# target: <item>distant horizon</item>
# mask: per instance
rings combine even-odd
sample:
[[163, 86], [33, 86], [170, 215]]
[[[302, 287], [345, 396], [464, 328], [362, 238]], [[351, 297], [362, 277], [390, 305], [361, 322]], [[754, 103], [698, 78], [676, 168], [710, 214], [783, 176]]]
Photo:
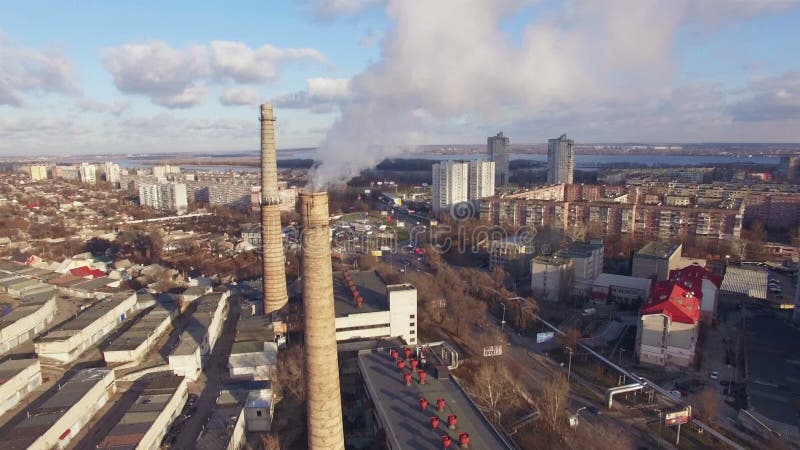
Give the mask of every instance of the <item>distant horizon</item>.
[[[118, 157], [122, 156], [129, 157], [167, 157], [173, 155], [180, 155], [193, 154], [199, 157], [228, 156], [236, 157], [237, 154], [257, 156], [260, 152], [259, 148], [250, 150], [210, 150], [206, 151], [190, 150], [160, 151], [93, 153], [47, 154], [31, 155], [7, 155], [0, 156], [0, 160], [18, 159], [57, 158], [84, 158]], [[711, 146], [727, 146], [734, 147], [726, 151], [748, 152], [747, 148], [736, 148], [744, 146], [766, 147], [774, 150], [793, 151], [797, 153], [770, 155], [774, 156], [790, 156], [796, 154], [800, 157], [800, 142], [771, 143], [767, 142], [575, 142], [575, 148], [585, 148], [595, 146], [665, 146], [678, 145], [685, 148], [681, 150], [689, 150], [693, 147], [698, 149]], [[413, 147], [424, 151], [411, 151], [407, 148], [393, 157], [429, 153], [423, 150], [435, 151], [450, 147], [456, 149], [460, 148], [473, 150], [485, 147], [485, 144], [422, 144]], [[292, 147], [290, 148], [278, 148], [276, 152], [283, 153], [318, 151], [320, 147]], [[546, 147], [546, 143], [512, 143], [508, 145], [514, 154], [514, 147], [528, 147], [537, 146]], [[308, 158], [298, 157], [298, 159], [314, 159]], [[788, 148], [772, 148], [774, 147], [790, 147]], [[751, 150], [765, 150], [755, 148]], [[525, 151], [517, 154], [526, 154]], [[720, 147], [720, 151], [726, 150]]]

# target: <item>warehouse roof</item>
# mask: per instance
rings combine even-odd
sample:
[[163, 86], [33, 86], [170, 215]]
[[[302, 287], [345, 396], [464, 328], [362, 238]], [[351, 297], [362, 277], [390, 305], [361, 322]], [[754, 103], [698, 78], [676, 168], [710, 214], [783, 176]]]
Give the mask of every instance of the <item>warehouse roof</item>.
[[37, 364], [38, 360], [36, 359], [16, 359], [18, 360], [10, 359], [12, 360], [7, 360], [0, 364], [0, 384], [4, 383], [32, 365]]
[[70, 408], [79, 403], [87, 393], [112, 371], [108, 368], [89, 368], [78, 371], [63, 384], [59, 384], [60, 388], [35, 409], [29, 411], [29, 415], [9, 430], [3, 434], [3, 448], [10, 450], [25, 450], [37, 439], [54, 425]]
[[160, 375], [139, 382], [133, 387], [140, 395], [127, 410], [119, 421], [99, 444], [96, 448], [117, 448], [130, 445], [133, 449], [152, 426], [157, 418], [175, 394], [183, 381], [183, 377], [172, 375]]
[[[368, 391], [392, 448], [413, 449], [441, 448], [443, 435], [449, 435], [455, 445], [459, 442], [459, 435], [464, 432], [469, 434], [471, 448], [484, 449], [505, 449], [514, 448], [499, 431], [495, 429], [456, 381], [448, 377], [436, 379], [433, 368], [425, 368], [428, 376], [424, 385], [419, 384], [417, 375], [414, 375], [410, 386], [405, 385], [402, 378], [402, 371], [397, 369], [388, 349], [359, 351], [358, 363]], [[457, 428], [452, 430], [447, 427], [448, 415], [457, 415]], [[440, 423], [438, 430], [432, 430], [430, 419], [434, 416], [439, 417]], [[436, 403], [439, 398], [445, 399], [445, 407], [443, 412], [438, 411]], [[422, 411], [419, 401], [424, 397], [429, 403], [426, 411]]]
[[753, 299], [767, 300], [767, 295], [768, 273], [765, 269], [757, 267], [747, 269], [737, 267], [727, 266], [720, 290], [726, 292], [745, 295]]
[[[389, 307], [386, 284], [375, 270], [368, 271], [358, 271], [338, 272], [333, 275], [335, 317], [342, 317], [354, 314], [388, 311]], [[362, 306], [358, 308], [354, 297], [344, 278], [344, 273], [348, 274], [363, 301]]]

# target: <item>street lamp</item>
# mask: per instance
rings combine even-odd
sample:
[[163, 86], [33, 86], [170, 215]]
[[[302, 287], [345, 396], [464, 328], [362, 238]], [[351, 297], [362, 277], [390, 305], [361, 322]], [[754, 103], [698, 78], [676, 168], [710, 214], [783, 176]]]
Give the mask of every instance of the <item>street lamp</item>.
[[654, 411], [658, 413], [659, 419], [658, 432], [657, 443], [659, 450], [661, 447], [660, 443], [661, 441], [660, 439], [661, 425], [662, 411], [658, 409], [654, 409]]
[[731, 395], [732, 383], [733, 379], [734, 371], [735, 370], [733, 365], [729, 364], [728, 366], [729, 372], [729, 374], [728, 394], [727, 394], [729, 398]]
[[569, 384], [571, 373], [571, 358], [572, 360], [573, 349], [569, 346], [565, 346], [564, 349], [568, 352], [569, 356], [568, 369], [568, 375], [567, 380]]
[[501, 333], [504, 329], [504, 326], [506, 322], [505, 319], [506, 307], [505, 303], [501, 303], [501, 305], [503, 309], [501, 323]]

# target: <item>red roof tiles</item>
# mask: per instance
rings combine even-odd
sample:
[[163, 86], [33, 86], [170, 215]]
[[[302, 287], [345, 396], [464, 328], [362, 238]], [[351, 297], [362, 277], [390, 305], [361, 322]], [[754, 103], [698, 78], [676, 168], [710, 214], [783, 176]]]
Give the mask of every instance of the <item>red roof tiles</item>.
[[657, 284], [651, 294], [649, 301], [640, 310], [641, 315], [658, 314], [663, 314], [669, 316], [672, 321], [681, 323], [694, 324], [698, 322], [700, 317], [700, 297], [679, 283], [671, 281], [664, 281]]

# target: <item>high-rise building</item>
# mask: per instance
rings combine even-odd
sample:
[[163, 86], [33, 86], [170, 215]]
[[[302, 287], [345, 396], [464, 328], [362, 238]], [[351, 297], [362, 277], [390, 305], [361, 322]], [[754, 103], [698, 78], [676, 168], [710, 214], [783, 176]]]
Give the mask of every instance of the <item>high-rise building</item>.
[[85, 163], [81, 163], [79, 169], [80, 179], [83, 183], [90, 184], [95, 184], [97, 179], [96, 174], [96, 166], [93, 164]]
[[30, 165], [29, 169], [30, 173], [31, 181], [38, 181], [42, 180], [47, 179], [47, 166], [40, 164]]
[[143, 206], [148, 206], [155, 209], [180, 212], [187, 210], [188, 206], [186, 189], [186, 185], [182, 183], [160, 183], [158, 184], [142, 184], [139, 188], [140, 204]]
[[482, 198], [494, 196], [495, 192], [495, 168], [496, 166], [494, 161], [482, 161], [478, 160], [469, 162], [468, 174], [469, 182], [468, 196], [470, 200], [477, 200]]
[[547, 184], [573, 184], [574, 163], [573, 140], [567, 138], [566, 134], [562, 134], [558, 139], [548, 139], [548, 155]]
[[498, 186], [504, 186], [508, 183], [509, 175], [509, 159], [508, 150], [509, 138], [505, 136], [502, 131], [495, 136], [488, 137], [487, 142], [487, 151], [490, 158], [495, 164], [495, 184]]
[[153, 175], [157, 178], [166, 178], [168, 174], [178, 174], [181, 170], [180, 166], [176, 165], [159, 165], [157, 166], [153, 166], [152, 171]]
[[468, 180], [469, 164], [465, 162], [444, 161], [440, 163], [434, 164], [432, 169], [433, 179], [433, 197], [432, 204], [433, 212], [437, 214], [451, 206], [468, 200], [469, 186]]
[[105, 162], [102, 167], [103, 173], [106, 181], [112, 183], [120, 183], [121, 180], [120, 167], [118, 164], [111, 162]]

